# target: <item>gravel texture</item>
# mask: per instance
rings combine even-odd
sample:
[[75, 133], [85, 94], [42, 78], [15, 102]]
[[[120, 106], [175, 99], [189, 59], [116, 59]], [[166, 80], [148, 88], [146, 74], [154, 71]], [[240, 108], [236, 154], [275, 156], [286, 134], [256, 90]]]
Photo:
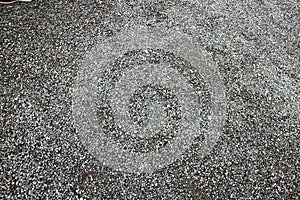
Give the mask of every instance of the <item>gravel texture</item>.
[[[48, 2], [36, 0], [28, 3], [18, 3], [7, 5], [0, 5], [0, 136], [0, 199], [211, 199], [300, 199], [299, 179], [300, 175], [300, 118], [299, 17], [299, 4], [296, 0], [286, 1], [261, 1], [257, 0], [237, 1], [222, 1], [206, 0], [200, 1], [168, 0], [90, 1], [78, 2], [52, 1]], [[189, 36], [205, 51], [207, 59], [216, 66], [223, 79], [226, 96], [226, 119], [220, 137], [204, 157], [196, 146], [204, 139], [200, 139], [180, 157], [170, 164], [150, 173], [131, 173], [119, 171], [108, 165], [103, 164], [85, 143], [76, 127], [82, 124], [76, 124], [72, 107], [73, 93], [81, 67], [86, 65], [87, 56], [100, 44], [104, 43], [130, 27], [139, 27], [160, 28], [176, 30]], [[175, 90], [157, 85], [149, 85], [136, 90], [131, 99], [131, 119], [141, 126], [154, 122], [146, 118], [160, 118], [148, 112], [147, 102], [168, 102], [172, 105], [166, 113], [175, 118], [170, 122], [175, 130], [181, 107], [176, 107], [179, 98]], [[139, 142], [132, 139], [132, 135], [124, 140], [127, 146], [135, 151], [153, 151], [155, 144], [139, 146]], [[116, 140], [121, 140], [110, 131], [106, 130]], [[171, 141], [170, 135], [163, 133], [159, 139], [164, 136]], [[162, 103], [156, 109], [166, 106]]]

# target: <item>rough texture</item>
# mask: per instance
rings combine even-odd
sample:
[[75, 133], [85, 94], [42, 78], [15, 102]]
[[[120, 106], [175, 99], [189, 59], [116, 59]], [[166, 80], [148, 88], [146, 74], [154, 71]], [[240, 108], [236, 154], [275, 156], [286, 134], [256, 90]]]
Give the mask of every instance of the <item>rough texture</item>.
[[[296, 1], [212, 1], [204, 0], [195, 5], [185, 1], [157, 0], [145, 1], [89, 1], [72, 3], [63, 1], [37, 1], [0, 6], [1, 17], [0, 22], [0, 152], [0, 199], [87, 199], [91, 198], [106, 199], [271, 199], [299, 199], [300, 155], [300, 138], [299, 100], [300, 94], [298, 25], [299, 5]], [[207, 51], [212, 61], [218, 66], [226, 87], [227, 107], [226, 123], [222, 137], [206, 157], [197, 157], [197, 152], [187, 152], [190, 156], [185, 157], [154, 173], [137, 175], [115, 171], [99, 162], [85, 147], [75, 129], [72, 114], [72, 91], [78, 71], [86, 55], [99, 40], [112, 37], [126, 27], [135, 24], [176, 28], [196, 38], [198, 43]]]

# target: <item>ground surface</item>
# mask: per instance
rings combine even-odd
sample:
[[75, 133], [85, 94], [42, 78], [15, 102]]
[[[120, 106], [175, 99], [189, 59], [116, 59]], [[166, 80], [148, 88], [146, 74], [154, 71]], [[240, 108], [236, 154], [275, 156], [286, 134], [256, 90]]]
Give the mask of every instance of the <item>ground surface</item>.
[[[0, 151], [0, 199], [186, 199], [299, 199], [300, 155], [300, 133], [299, 107], [300, 85], [298, 29], [299, 5], [296, 1], [198, 1], [133, 1], [89, 1], [72, 3], [64, 1], [37, 1], [0, 6]], [[199, 105], [203, 106], [203, 119], [199, 126], [205, 130], [214, 119], [205, 115], [206, 108], [226, 121], [222, 123], [217, 118], [215, 130], [221, 129], [213, 145], [198, 147], [212, 132], [208, 131], [204, 138], [198, 140], [181, 156], [164, 166], [136, 168], [137, 162], [123, 170], [122, 165], [106, 164], [93, 148], [99, 144], [82, 136], [88, 137], [85, 118], [80, 125], [74, 109], [74, 90], [80, 83], [81, 72], [89, 68], [88, 59], [101, 63], [103, 49], [111, 47], [110, 38], [121, 42], [131, 29], [146, 27], [156, 33], [160, 30], [176, 30], [180, 35], [172, 37], [165, 36], [176, 44], [180, 42], [183, 34], [193, 39], [192, 46], [201, 47], [201, 55], [205, 54], [205, 60], [213, 66], [202, 72], [210, 74], [201, 79], [202, 71], [187, 71], [185, 78], [199, 76], [190, 86], [181, 81], [178, 86], [197, 88], [202, 98]], [[122, 143], [125, 149], [140, 152], [152, 151], [160, 144], [165, 145], [176, 137], [166, 130], [173, 130], [175, 134], [178, 127], [191, 127], [184, 122], [180, 124], [185, 115], [193, 114], [194, 110], [185, 109], [179, 102], [186, 103], [185, 96], [180, 96], [177, 90], [167, 85], [149, 84], [132, 91], [125, 87], [133, 81], [138, 85], [140, 79], [146, 80], [148, 76], [159, 77], [163, 72], [150, 73], [142, 67], [117, 79], [118, 74], [106, 74], [104, 82], [99, 81], [100, 93], [106, 94], [109, 87], [104, 87], [102, 83], [119, 81], [109, 96], [100, 96], [100, 106], [97, 110], [103, 131], [113, 139]], [[188, 44], [184, 42], [175, 55], [160, 51], [151, 48], [145, 52], [129, 53], [115, 61], [116, 72], [133, 64], [144, 66], [158, 64], [167, 59], [171, 69], [188, 69], [197, 53], [183, 55]], [[147, 132], [164, 127], [156, 142], [145, 144], [145, 135], [128, 134], [122, 138], [122, 132], [112, 126], [117, 124], [129, 132], [136, 126]], [[130, 93], [129, 115], [125, 120], [117, 111], [127, 108], [122, 105], [119, 94], [126, 95]], [[156, 112], [169, 105], [166, 114]], [[222, 105], [215, 103], [214, 96], [220, 97]], [[111, 107], [102, 107], [110, 97]], [[148, 47], [155, 41], [146, 37]], [[136, 124], [126, 127], [129, 118]], [[162, 59], [150, 60], [156, 54]], [[207, 83], [207, 90], [201, 86], [201, 82]], [[216, 74], [223, 80], [213, 79]], [[121, 48], [116, 45], [111, 52]], [[189, 102], [185, 108], [193, 108]], [[126, 45], [132, 44], [139, 40], [133, 40]], [[164, 164], [161, 159], [154, 163]], [[115, 120], [109, 119], [112, 112]], [[140, 58], [148, 63], [140, 63]], [[208, 73], [214, 68], [216, 73]]]

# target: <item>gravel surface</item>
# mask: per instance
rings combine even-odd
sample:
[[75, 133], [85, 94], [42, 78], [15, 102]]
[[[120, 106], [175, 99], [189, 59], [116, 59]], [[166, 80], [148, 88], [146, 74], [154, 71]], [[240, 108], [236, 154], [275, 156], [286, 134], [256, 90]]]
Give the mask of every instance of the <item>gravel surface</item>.
[[[88, 1], [80, 2], [52, 1], [48, 2], [36, 0], [28, 3], [20, 2], [8, 5], [0, 5], [0, 164], [0, 199], [300, 199], [299, 179], [300, 175], [300, 101], [299, 34], [299, 4], [296, 0], [280, 1], [249, 0], [245, 1], [171, 0]], [[184, 132], [194, 140], [179, 153], [159, 158], [157, 152], [165, 148]], [[121, 144], [120, 157], [126, 167], [107, 156], [106, 161], [101, 156], [108, 148], [99, 149], [103, 143], [108, 144], [110, 140]], [[102, 132], [93, 131], [93, 120], [87, 120], [85, 113], [93, 113]], [[138, 28], [154, 35], [162, 31], [162, 37], [152, 38], [143, 34], [133, 34]], [[175, 69], [179, 71], [175, 83], [169, 83], [167, 77], [175, 76]], [[187, 121], [188, 117], [198, 115], [193, 127]], [[195, 91], [194, 95], [180, 95], [180, 90]], [[155, 152], [148, 163], [144, 156], [148, 152]], [[154, 166], [136, 167], [141, 161]], [[81, 110], [82, 115], [77, 115], [79, 102], [85, 110]], [[90, 65], [92, 69], [100, 69], [93, 74], [88, 70]], [[200, 111], [188, 109], [197, 104]], [[78, 90], [83, 82], [89, 87]], [[186, 131], [195, 126], [199, 131]], [[153, 66], [157, 72], [147, 71]], [[105, 132], [107, 140], [100, 140]], [[177, 151], [177, 146], [168, 150]], [[78, 91], [87, 92], [82, 94], [78, 96]], [[185, 38], [190, 42], [181, 42]], [[140, 51], [134, 48], [146, 48]], [[163, 66], [169, 66], [165, 72]], [[201, 62], [195, 62], [200, 57]]]

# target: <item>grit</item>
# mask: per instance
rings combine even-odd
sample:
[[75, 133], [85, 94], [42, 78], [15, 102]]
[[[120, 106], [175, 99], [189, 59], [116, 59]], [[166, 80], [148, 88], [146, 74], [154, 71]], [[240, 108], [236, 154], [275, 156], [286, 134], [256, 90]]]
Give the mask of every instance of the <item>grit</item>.
[[[0, 184], [0, 199], [300, 199], [300, 101], [299, 32], [299, 2], [292, 0], [275, 1], [269, 0], [222, 1], [216, 0], [189, 1], [177, 0], [80, 1], [45, 1], [38, 0], [30, 2], [19, 2], [8, 5], [0, 5]], [[206, 54], [206, 58], [216, 67], [222, 79], [226, 103], [226, 112], [222, 113], [224, 120], [218, 139], [205, 156], [198, 154], [197, 143], [202, 143], [200, 139], [180, 157], [173, 162], [150, 173], [133, 173], [115, 169], [111, 166], [104, 163], [91, 150], [80, 134], [77, 127], [83, 124], [76, 124], [72, 102], [81, 66], [85, 66], [86, 57], [103, 43], [116, 36], [127, 28], [137, 26], [177, 30], [193, 38]], [[146, 119], [148, 115], [164, 118], [171, 117], [170, 123], [176, 128], [180, 117], [179, 97], [172, 91], [158, 85], [149, 85], [136, 90], [131, 100], [131, 119], [140, 125], [148, 123], [155, 127], [155, 122]], [[155, 151], [155, 144], [144, 145], [131, 135], [123, 139], [120, 134], [115, 136], [113, 130], [106, 127], [105, 132], [112, 135], [114, 141], [125, 140], [126, 148], [134, 151]], [[172, 107], [167, 110], [168, 115], [158, 116], [154, 113], [146, 114], [148, 101], [163, 101], [169, 101]], [[166, 137], [169, 142], [176, 136], [161, 133], [161, 138]], [[103, 112], [99, 118], [103, 117], [108, 111]], [[159, 105], [154, 108], [158, 109], [165, 105]], [[115, 120], [112, 124], [122, 121]]]

